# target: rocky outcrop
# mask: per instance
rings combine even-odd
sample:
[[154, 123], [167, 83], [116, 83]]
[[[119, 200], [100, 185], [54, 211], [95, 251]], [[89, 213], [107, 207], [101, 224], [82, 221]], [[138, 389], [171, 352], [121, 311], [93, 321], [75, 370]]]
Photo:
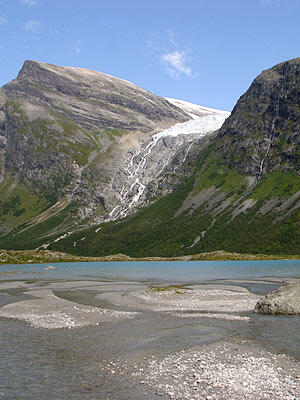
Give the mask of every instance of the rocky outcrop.
[[300, 314], [300, 283], [291, 284], [285, 285], [278, 289], [268, 294], [259, 300], [255, 307], [255, 312], [260, 314], [285, 315], [291, 315]]

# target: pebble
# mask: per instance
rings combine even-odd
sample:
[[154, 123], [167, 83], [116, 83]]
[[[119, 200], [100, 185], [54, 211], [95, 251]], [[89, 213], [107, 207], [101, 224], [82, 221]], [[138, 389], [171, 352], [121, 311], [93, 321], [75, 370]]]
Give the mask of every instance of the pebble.
[[[159, 384], [159, 395], [167, 395], [174, 399], [193, 400], [243, 400], [292, 400], [299, 399], [300, 385], [299, 379], [300, 375], [294, 375], [292, 367], [286, 368], [286, 364], [295, 366], [295, 361], [284, 355], [274, 355], [266, 351], [256, 348], [254, 352], [247, 348], [239, 348], [239, 352], [235, 352], [235, 347], [228, 345], [219, 345], [214, 348], [206, 351], [205, 349], [184, 351], [168, 356], [161, 360], [152, 358], [145, 369], [136, 373], [144, 378], [143, 382], [149, 387], [155, 387]], [[285, 363], [284, 369], [279, 363]]]

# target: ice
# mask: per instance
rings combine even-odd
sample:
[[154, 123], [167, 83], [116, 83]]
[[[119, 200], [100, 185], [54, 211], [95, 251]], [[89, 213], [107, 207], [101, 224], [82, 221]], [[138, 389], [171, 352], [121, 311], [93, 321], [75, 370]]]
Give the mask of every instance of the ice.
[[196, 117], [193, 119], [183, 123], [179, 123], [174, 125], [166, 130], [165, 130], [154, 135], [154, 137], [159, 139], [163, 137], [169, 136], [173, 136], [195, 134], [199, 134], [199, 137], [203, 136], [207, 134], [215, 131], [219, 129], [225, 121], [228, 116], [228, 114], [224, 112], [224, 114], [213, 114], [202, 117]]
[[[202, 137], [219, 129], [230, 114], [229, 112], [217, 110], [178, 100], [168, 99], [173, 101], [173, 104], [179, 106], [186, 112], [189, 110], [188, 114], [192, 116], [192, 119], [183, 123], [177, 123], [169, 128], [155, 134], [145, 140], [141, 145], [140, 149], [130, 154], [124, 166], [124, 171], [127, 177], [119, 193], [119, 203], [111, 210], [108, 220], [113, 220], [118, 218], [127, 216], [130, 209], [138, 205], [143, 198], [143, 194], [147, 189], [147, 184], [156, 177], [158, 177], [166, 167], [169, 162], [182, 147], [186, 143], [188, 143], [181, 162], [176, 166], [174, 171], [185, 162], [194, 141]], [[169, 154], [161, 153], [161, 162], [157, 162], [157, 155], [159, 155], [161, 140], [167, 137], [171, 137], [175, 138], [173, 145], [169, 149]], [[151, 174], [149, 174], [149, 166], [151, 166]], [[156, 160], [154, 165], [152, 160]], [[148, 165], [149, 162], [153, 164]]]

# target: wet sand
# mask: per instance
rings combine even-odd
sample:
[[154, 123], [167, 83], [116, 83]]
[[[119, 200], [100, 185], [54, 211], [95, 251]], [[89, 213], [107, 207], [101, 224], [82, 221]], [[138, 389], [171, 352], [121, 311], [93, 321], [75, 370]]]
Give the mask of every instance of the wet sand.
[[[131, 399], [160, 399], [255, 400], [300, 400], [300, 365], [297, 360], [277, 350], [246, 337], [249, 325], [256, 317], [252, 311], [259, 297], [235, 281], [231, 286], [227, 283], [170, 287], [162, 287], [136, 282], [56, 281], [37, 281], [25, 282], [0, 282], [0, 294], [15, 293], [14, 300], [0, 308], [0, 316], [6, 320], [18, 320], [34, 327], [33, 333], [56, 331], [62, 332], [61, 338], [70, 338], [67, 332], [72, 331], [72, 341], [81, 332], [85, 335], [96, 335], [101, 345], [90, 358], [90, 364], [98, 378], [91, 384], [85, 384], [84, 394], [74, 393], [72, 398]], [[79, 348], [71, 348], [75, 355], [82, 358]], [[258, 317], [261, 324], [265, 324], [262, 317]], [[266, 280], [266, 284], [270, 284], [271, 280]], [[94, 331], [82, 331], [88, 328]]]

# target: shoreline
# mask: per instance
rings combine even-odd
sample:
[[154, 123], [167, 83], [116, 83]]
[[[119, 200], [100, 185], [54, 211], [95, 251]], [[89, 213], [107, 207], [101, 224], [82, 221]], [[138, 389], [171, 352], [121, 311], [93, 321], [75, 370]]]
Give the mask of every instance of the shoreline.
[[83, 262], [132, 262], [177, 261], [243, 261], [276, 260], [300, 260], [300, 255], [277, 255], [255, 254], [247, 254], [221, 251], [223, 250], [202, 253], [177, 257], [143, 257], [133, 258], [123, 254], [118, 254], [99, 257], [95, 257], [77, 256], [56, 251], [46, 250], [0, 250], [0, 266], [20, 264], [54, 263]]

